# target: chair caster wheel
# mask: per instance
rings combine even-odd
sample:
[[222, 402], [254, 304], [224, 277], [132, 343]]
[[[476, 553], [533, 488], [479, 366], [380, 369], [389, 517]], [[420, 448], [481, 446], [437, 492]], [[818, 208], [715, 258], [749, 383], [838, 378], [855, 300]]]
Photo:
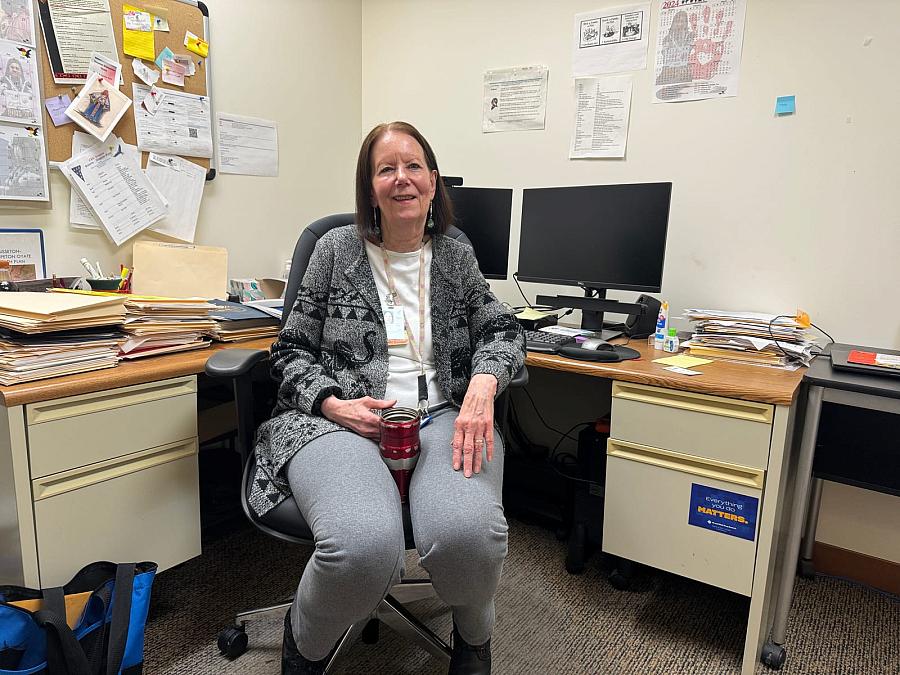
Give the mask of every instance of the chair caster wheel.
[[372, 619], [367, 622], [362, 631], [361, 636], [361, 640], [366, 644], [374, 644], [378, 642], [379, 638], [379, 619]]
[[618, 590], [623, 591], [629, 590], [631, 586], [631, 579], [630, 575], [625, 574], [616, 567], [609, 575], [608, 579], [611, 585]]
[[776, 670], [780, 670], [784, 664], [786, 659], [786, 652], [783, 646], [770, 642], [766, 642], [763, 647], [761, 655], [761, 662], [768, 667]]
[[226, 628], [221, 631], [218, 636], [217, 642], [220, 653], [230, 659], [234, 659], [240, 656], [246, 652], [248, 645], [248, 637], [245, 631], [243, 624]]
[[798, 563], [798, 574], [805, 579], [815, 579], [815, 570], [813, 562], [811, 559], [800, 559]]

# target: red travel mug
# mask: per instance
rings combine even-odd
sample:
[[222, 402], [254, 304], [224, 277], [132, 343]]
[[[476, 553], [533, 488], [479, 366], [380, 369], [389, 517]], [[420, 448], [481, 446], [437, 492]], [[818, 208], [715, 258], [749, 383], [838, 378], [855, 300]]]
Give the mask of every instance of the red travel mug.
[[402, 504], [408, 503], [409, 482], [419, 456], [419, 438], [420, 418], [419, 411], [411, 408], [396, 407], [382, 411], [381, 420], [379, 445], [382, 458], [389, 469], [397, 485]]

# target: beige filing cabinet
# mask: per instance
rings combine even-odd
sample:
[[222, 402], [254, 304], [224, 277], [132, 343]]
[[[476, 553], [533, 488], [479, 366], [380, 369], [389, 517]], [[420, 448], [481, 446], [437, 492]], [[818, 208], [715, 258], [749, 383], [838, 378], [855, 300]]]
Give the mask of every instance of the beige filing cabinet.
[[45, 587], [64, 583], [85, 564], [96, 560], [157, 562], [162, 570], [185, 561], [201, 553], [199, 505], [196, 376], [180, 377], [0, 408], [0, 573], [0, 582]]
[[[603, 545], [604, 551], [749, 596], [752, 589], [759, 507], [763, 492], [773, 417], [772, 405], [619, 382], [613, 384], [611, 435], [607, 446], [607, 477]], [[692, 500], [692, 487], [695, 494], [711, 493], [737, 495], [724, 504], [699, 505]], [[734, 520], [710, 517], [700, 519], [701, 526], [689, 523], [689, 511], [705, 508], [732, 516]], [[752, 522], [752, 539], [734, 536], [739, 518], [748, 523], [742, 529], [749, 530]], [[741, 515], [752, 506], [752, 518]], [[706, 526], [711, 521], [724, 530]]]

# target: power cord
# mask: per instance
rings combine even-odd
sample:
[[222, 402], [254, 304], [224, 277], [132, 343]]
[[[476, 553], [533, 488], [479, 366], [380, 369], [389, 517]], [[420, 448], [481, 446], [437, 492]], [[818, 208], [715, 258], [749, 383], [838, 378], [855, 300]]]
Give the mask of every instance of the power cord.
[[[794, 319], [797, 317], [791, 315], [778, 315], [769, 321], [767, 327], [771, 339], [781, 352], [783, 356], [791, 362], [798, 362], [802, 360], [794, 354], [789, 354], [778, 341], [774, 334], [772, 328], [776, 321], [781, 318]], [[823, 334], [829, 339], [829, 345], [835, 342], [834, 338], [823, 329], [810, 321], [810, 325], [815, 328]], [[813, 358], [824, 355], [824, 349], [820, 348], [819, 351], [812, 354]]]

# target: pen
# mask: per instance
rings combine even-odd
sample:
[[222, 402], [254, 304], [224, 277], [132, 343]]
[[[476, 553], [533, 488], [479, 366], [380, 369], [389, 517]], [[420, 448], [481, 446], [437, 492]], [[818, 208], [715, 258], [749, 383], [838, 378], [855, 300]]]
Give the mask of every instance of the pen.
[[99, 261], [97, 261], [96, 264], [96, 268], [98, 275], [97, 279], [98, 278], [105, 278], [105, 276], [102, 271]]

